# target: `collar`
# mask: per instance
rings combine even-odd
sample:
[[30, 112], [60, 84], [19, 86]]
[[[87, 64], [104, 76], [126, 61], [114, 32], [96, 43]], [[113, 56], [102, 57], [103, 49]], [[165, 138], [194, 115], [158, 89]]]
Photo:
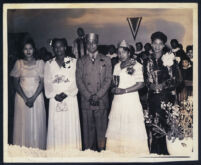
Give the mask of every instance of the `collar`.
[[183, 69], [188, 69], [192, 67], [192, 65], [190, 63], [189, 66], [186, 68], [183, 67]]
[[88, 52], [89, 57], [92, 58], [92, 57], [96, 58], [98, 54], [98, 51], [97, 51], [94, 53], [93, 54]]
[[179, 46], [178, 48], [172, 49], [172, 52], [176, 53], [176, 52], [180, 50]]
[[135, 54], [139, 54], [143, 52], [141, 51], [136, 51]]

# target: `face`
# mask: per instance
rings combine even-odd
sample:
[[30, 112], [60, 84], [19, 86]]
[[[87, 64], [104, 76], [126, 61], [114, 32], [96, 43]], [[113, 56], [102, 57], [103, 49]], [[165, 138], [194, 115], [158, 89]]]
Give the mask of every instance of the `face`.
[[193, 50], [189, 50], [187, 53], [187, 55], [191, 58], [193, 58]]
[[144, 51], [150, 51], [151, 50], [151, 46], [149, 45], [145, 45], [144, 49], [146, 50]]
[[164, 45], [163, 41], [162, 41], [159, 39], [155, 39], [152, 44], [153, 49], [155, 53], [161, 53], [165, 45]]
[[176, 42], [172, 42], [171, 45], [172, 48], [174, 49], [178, 47], [177, 43]]
[[77, 31], [78, 36], [80, 37], [84, 36], [84, 31], [80, 29]]
[[89, 53], [95, 53], [97, 50], [98, 46], [96, 41], [94, 40], [89, 41], [88, 39], [87, 44], [87, 49]]
[[140, 44], [137, 44], [136, 46], [136, 50], [139, 51], [141, 51], [142, 48]]
[[25, 58], [28, 58], [33, 57], [34, 49], [32, 45], [30, 44], [25, 44], [23, 51], [23, 52], [25, 56]]
[[130, 53], [122, 48], [118, 48], [118, 56], [120, 61], [125, 61], [129, 58], [130, 54]]
[[62, 42], [61, 41], [57, 41], [54, 46], [53, 50], [54, 50], [56, 56], [65, 56], [65, 52], [66, 48]]
[[183, 68], [184, 67], [188, 67], [189, 63], [187, 60], [183, 60], [182, 63]]

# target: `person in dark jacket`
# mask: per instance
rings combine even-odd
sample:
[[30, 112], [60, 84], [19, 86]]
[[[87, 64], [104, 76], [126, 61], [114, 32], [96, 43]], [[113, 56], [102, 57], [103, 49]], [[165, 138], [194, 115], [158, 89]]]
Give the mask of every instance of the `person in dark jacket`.
[[86, 37], [87, 43], [87, 55], [80, 58], [77, 62], [77, 66], [76, 75], [77, 85], [81, 95], [81, 107], [82, 117], [83, 135], [83, 139], [84, 149], [89, 149], [97, 151], [105, 150], [105, 141], [106, 143], [105, 135], [107, 127], [107, 117], [109, 106], [108, 90], [109, 90], [112, 78], [112, 67], [110, 58], [106, 56], [99, 53], [97, 49], [98, 41], [98, 35], [93, 33], [89, 33]]

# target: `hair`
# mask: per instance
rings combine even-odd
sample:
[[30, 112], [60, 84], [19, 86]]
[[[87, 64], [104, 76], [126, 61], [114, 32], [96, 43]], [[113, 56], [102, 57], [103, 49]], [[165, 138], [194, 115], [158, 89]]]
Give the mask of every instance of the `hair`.
[[181, 63], [185, 60], [189, 62], [190, 64], [191, 62], [191, 61], [189, 57], [185, 56], [181, 59]]
[[84, 29], [80, 27], [78, 29], [77, 27], [77, 32], [80, 31], [82, 31], [84, 34]]
[[186, 48], [186, 52], [190, 51], [188, 50], [193, 50], [193, 45], [188, 45]]
[[[26, 38], [24, 38], [21, 44], [21, 48], [22, 52], [23, 52], [25, 45], [29, 44], [32, 45], [32, 46], [34, 50], [33, 54], [34, 58], [37, 58], [36, 52], [36, 48], [34, 40], [30, 37]], [[24, 52], [22, 57], [23, 59], [24, 57]]]
[[56, 42], [62, 42], [64, 46], [65, 47], [66, 47], [65, 55], [70, 57], [75, 58], [75, 55], [73, 55], [71, 50], [69, 46], [68, 45], [67, 40], [64, 38], [54, 38], [52, 41], [52, 45], [51, 45], [53, 49], [54, 49]]
[[183, 50], [183, 46], [180, 42], [179, 44], [179, 48], [182, 50]]
[[172, 39], [170, 42], [170, 44], [177, 43], [175, 44], [179, 45], [179, 43], [177, 39]]
[[109, 45], [109, 49], [112, 49], [110, 48], [115, 49], [116, 49], [114, 45]]
[[130, 51], [129, 49], [130, 53], [130, 55], [132, 58], [135, 53], [135, 49], [134, 46], [130, 45]]
[[166, 45], [165, 45], [163, 49], [163, 54], [168, 53], [166, 52], [170, 52], [171, 49]]
[[131, 48], [125, 47], [118, 47], [118, 49], [121, 48], [123, 48], [123, 50], [128, 52], [129, 54], [131, 50], [129, 49]]
[[162, 32], [158, 31], [154, 33], [152, 33], [151, 38], [152, 44], [156, 39], [160, 39], [164, 44], [167, 42], [167, 36]]
[[55, 46], [56, 42], [62, 42], [65, 47], [67, 48], [68, 46], [67, 40], [64, 38], [54, 38], [52, 41], [52, 48], [56, 47]]
[[152, 48], [151, 44], [150, 43], [146, 43], [144, 46], [144, 49], [149, 48], [150, 51]]
[[142, 46], [140, 47], [143, 48], [143, 44], [140, 42], [138, 42], [135, 44], [137, 46], [138, 45]]

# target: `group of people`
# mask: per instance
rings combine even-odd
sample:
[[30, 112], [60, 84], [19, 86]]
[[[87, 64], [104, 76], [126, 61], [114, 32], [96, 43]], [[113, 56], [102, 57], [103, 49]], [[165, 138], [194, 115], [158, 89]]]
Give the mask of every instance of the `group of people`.
[[[162, 101], [175, 103], [178, 99], [177, 90], [182, 82], [182, 78], [188, 77], [189, 71], [186, 71], [192, 63], [186, 54], [176, 53], [182, 49], [175, 47], [171, 51], [166, 48], [167, 36], [161, 32], [156, 32], [151, 35], [151, 44], [146, 44], [147, 49], [143, 52], [137, 49], [136, 54], [133, 47], [127, 41], [123, 40], [118, 43], [117, 50], [117, 54], [111, 58], [110, 54], [106, 55], [101, 54], [98, 50], [99, 37], [96, 33], [83, 34], [82, 28], [77, 30], [80, 38], [75, 40], [73, 48], [73, 54], [69, 53], [67, 41], [63, 38], [57, 38], [53, 39], [51, 44], [55, 57], [45, 62], [35, 59], [35, 52], [36, 48], [33, 40], [29, 38], [24, 41], [22, 52], [25, 58], [17, 60], [10, 74], [13, 78], [13, 81], [16, 92], [15, 100], [13, 144], [23, 146], [44, 149], [51, 149], [55, 150], [60, 149], [64, 151], [70, 149], [83, 150], [90, 149], [95, 151], [110, 150], [115, 152], [124, 153], [128, 152], [149, 154], [147, 153], [168, 154], [165, 137], [156, 138], [152, 136], [152, 141], [150, 144], [145, 124], [144, 111], [146, 111], [154, 118], [158, 113], [161, 117], [161, 123], [165, 126], [164, 115], [160, 105]], [[46, 130], [46, 113], [43, 93], [45, 93], [45, 97], [49, 99], [49, 105], [48, 126]], [[118, 58], [115, 63], [111, 62], [112, 58]], [[139, 93], [146, 87], [147, 92]], [[188, 84], [192, 83], [192, 79], [187, 81]], [[180, 98], [184, 96], [180, 90]], [[113, 54], [116, 51], [113, 46]], [[108, 98], [112, 95], [112, 99]]]

